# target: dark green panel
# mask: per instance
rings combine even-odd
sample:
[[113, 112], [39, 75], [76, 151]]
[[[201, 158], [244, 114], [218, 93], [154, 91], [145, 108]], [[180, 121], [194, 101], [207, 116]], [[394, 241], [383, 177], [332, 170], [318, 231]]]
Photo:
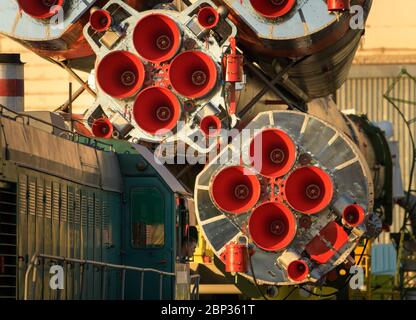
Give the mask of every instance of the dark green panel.
[[[43, 178], [38, 176], [37, 178], [36, 195], [36, 246], [35, 250], [39, 253], [44, 253], [44, 240], [45, 236], [44, 231], [44, 211], [45, 207], [44, 202], [44, 182]], [[37, 281], [35, 285], [35, 299], [42, 299], [43, 295], [43, 285], [44, 285], [43, 281]], [[43, 264], [38, 267], [40, 280], [44, 278], [44, 268]]]
[[[68, 224], [67, 235], [67, 256], [70, 258], [74, 258], [74, 228], [75, 198], [75, 194], [74, 187], [69, 184], [67, 189], [68, 195], [68, 201], [67, 205], [68, 219], [67, 226]], [[74, 299], [74, 265], [70, 264], [67, 269], [66, 278], [67, 299], [72, 300]]]
[[[87, 218], [88, 228], [87, 259], [94, 261], [94, 231], [95, 227], [94, 222], [94, 197], [92, 192], [88, 192], [88, 220]], [[87, 290], [89, 299], [94, 299], [94, 267], [90, 266], [88, 268]]]
[[[104, 230], [103, 239], [104, 249], [103, 256], [105, 261], [116, 264], [122, 264], [120, 255], [121, 245], [121, 220], [122, 216], [121, 209], [121, 198], [119, 194], [105, 193], [103, 201], [103, 218]], [[107, 276], [107, 299], [118, 299], [120, 296], [121, 285], [120, 287], [120, 276], [118, 272], [113, 270], [109, 270]]]
[[13, 300], [17, 298], [17, 284], [16, 282], [18, 274], [16, 266], [17, 260], [17, 240], [17, 203], [17, 186], [13, 183], [4, 182], [0, 180], [0, 256], [2, 257], [4, 264], [4, 273], [1, 274], [0, 279], [0, 300]]
[[[126, 242], [126, 264], [138, 267], [151, 267], [161, 271], [173, 272], [174, 268], [174, 258], [175, 254], [174, 247], [175, 215], [175, 206], [173, 194], [166, 187], [161, 180], [155, 177], [142, 177], [138, 178], [129, 178], [127, 182], [128, 197], [127, 200], [128, 206], [124, 207], [128, 214], [126, 218], [125, 236]], [[160, 278], [158, 274], [152, 273], [146, 273], [144, 281], [144, 299], [159, 299], [160, 294], [159, 283]], [[136, 299], [140, 298], [140, 277], [138, 273], [129, 272], [127, 276], [126, 287], [126, 299]], [[163, 277], [163, 299], [170, 299], [173, 297], [174, 285], [172, 277]]]
[[[89, 259], [88, 252], [88, 245], [89, 241], [88, 236], [88, 199], [87, 192], [81, 189], [81, 259]], [[88, 290], [89, 280], [90, 277], [88, 273], [88, 269], [87, 267], [82, 270], [80, 270], [81, 274], [80, 276], [82, 281], [81, 292], [83, 298], [85, 299], [89, 298], [88, 294]]]
[[[67, 231], [68, 225], [68, 197], [67, 186], [65, 183], [61, 183], [60, 194], [60, 218], [59, 223], [60, 221], [59, 228], [59, 256], [63, 256], [63, 257], [67, 256], [67, 241], [68, 229]], [[59, 291], [61, 299], [67, 299], [67, 283], [65, 282], [64, 289]], [[65, 275], [68, 273], [69, 266], [66, 263], [62, 266], [64, 267]]]
[[[59, 221], [60, 217], [60, 184], [54, 181], [52, 184], [52, 255], [59, 256], [60, 238], [60, 225]], [[51, 290], [52, 295], [51, 299], [59, 299], [59, 291], [55, 290]]]
[[[28, 249], [27, 254], [29, 261], [36, 252], [36, 232], [37, 234], [36, 225], [36, 185], [36, 177], [32, 176], [28, 176], [28, 203], [27, 201], [28, 208], [28, 223], [27, 227]], [[34, 290], [30, 292], [30, 296], [33, 297], [35, 292]], [[35, 289], [35, 287], [32, 288]]]
[[[44, 254], [52, 254], [52, 184], [50, 180], [45, 180], [45, 209], [44, 213], [45, 217], [44, 224]], [[51, 298], [51, 291], [49, 285], [49, 268], [50, 266], [49, 261], [45, 260], [44, 271], [45, 275], [44, 280], [44, 299], [47, 300]]]
[[[102, 210], [101, 197], [99, 193], [95, 193], [94, 196], [94, 221], [95, 226], [94, 231], [94, 260], [102, 262], [102, 238], [101, 240], [102, 234], [101, 229], [102, 225], [101, 220]], [[97, 267], [94, 271], [94, 299], [101, 299], [101, 292], [102, 285], [101, 280], [102, 269]]]
[[24, 280], [24, 276], [27, 265], [27, 260], [29, 259], [27, 255], [27, 206], [28, 180], [26, 175], [20, 173], [19, 177], [18, 192], [18, 226], [19, 224], [18, 233], [18, 285], [19, 283], [18, 298], [23, 299], [24, 292], [23, 291]]
[[[82, 252], [83, 245], [82, 236], [82, 231], [83, 229], [81, 219], [81, 193], [80, 189], [76, 188], [75, 191], [75, 198], [74, 221], [74, 257], [78, 259], [83, 259]], [[74, 266], [74, 293], [75, 299], [81, 299], [81, 276], [79, 263]]]

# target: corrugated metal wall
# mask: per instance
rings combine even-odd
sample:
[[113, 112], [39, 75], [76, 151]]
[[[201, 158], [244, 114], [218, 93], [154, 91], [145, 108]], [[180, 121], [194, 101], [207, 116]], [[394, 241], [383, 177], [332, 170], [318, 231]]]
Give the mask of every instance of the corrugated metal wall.
[[[398, 140], [400, 147], [400, 164], [402, 172], [403, 188], [407, 190], [409, 182], [412, 159], [411, 145], [408, 130], [397, 112], [393, 107], [383, 96], [397, 77], [400, 70], [400, 66], [354, 66], [349, 78], [342, 88], [337, 92], [337, 101], [341, 110], [345, 110], [354, 109], [356, 114], [367, 114], [370, 120], [375, 121], [391, 121], [394, 125], [394, 140]], [[399, 82], [390, 96], [416, 102], [416, 83], [409, 78], [402, 78]], [[398, 103], [398, 106], [405, 115], [407, 120], [416, 118], [416, 104]], [[396, 206], [393, 221], [392, 232], [397, 232], [400, 228], [403, 222], [403, 211]], [[380, 243], [390, 243], [389, 234], [383, 233], [379, 239]], [[416, 71], [414, 67], [408, 68], [409, 74], [416, 75]], [[416, 125], [414, 122], [411, 126], [414, 135], [416, 136]], [[413, 179], [413, 189], [416, 189], [416, 181]]]

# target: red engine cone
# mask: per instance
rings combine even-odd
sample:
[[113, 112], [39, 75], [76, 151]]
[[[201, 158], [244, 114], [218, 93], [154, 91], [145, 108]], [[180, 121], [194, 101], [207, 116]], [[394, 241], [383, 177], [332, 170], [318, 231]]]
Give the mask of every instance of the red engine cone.
[[106, 10], [97, 9], [90, 15], [90, 19], [89, 21], [93, 29], [98, 32], [102, 32], [106, 31], [110, 28], [112, 21], [112, 19], [110, 13]]
[[213, 200], [220, 209], [224, 211], [236, 214], [247, 212], [249, 210], [256, 204], [260, 196], [260, 184], [256, 176], [247, 169], [241, 166], [233, 166], [222, 169], [214, 178], [211, 187], [211, 195]]
[[327, 207], [332, 199], [333, 193], [333, 185], [330, 176], [320, 168], [312, 166], [306, 166], [308, 167], [303, 167], [296, 170], [288, 176], [284, 189], [285, 197], [291, 207], [296, 210], [305, 214], [313, 214], [321, 211]]
[[177, 56], [172, 62], [169, 71], [169, 78], [172, 86], [179, 94], [188, 98], [199, 98], [208, 94], [215, 86], [217, 82], [217, 68], [215, 63], [209, 56], [202, 52], [198, 51], [185, 51]]
[[92, 132], [95, 137], [108, 139], [112, 137], [113, 130], [113, 126], [109, 119], [105, 118], [100, 118], [96, 120], [95, 120], [92, 125]]
[[296, 0], [250, 0], [250, 2], [255, 11], [256, 11], [261, 15], [267, 18], [276, 18], [281, 17], [285, 15], [293, 8], [296, 3]]
[[359, 205], [355, 204], [346, 207], [343, 211], [342, 215], [344, 223], [351, 227], [355, 227], [359, 225], [364, 221], [365, 213], [364, 209]]
[[350, 9], [350, 0], [327, 0], [328, 10], [329, 11], [345, 11]]
[[221, 130], [222, 125], [221, 122], [218, 117], [217, 117], [213, 115], [212, 115], [204, 117], [201, 121], [200, 126], [201, 131], [203, 132], [205, 136], [213, 137], [218, 135]]
[[276, 129], [268, 129], [263, 131], [254, 137], [250, 145], [250, 154], [254, 168], [263, 175], [267, 177], [279, 177], [285, 175], [292, 167], [296, 159], [296, 148], [291, 138], [283, 131]]
[[294, 238], [296, 233], [296, 220], [292, 212], [285, 205], [275, 202], [266, 202], [257, 207], [253, 212], [249, 220], [249, 230], [251, 238], [257, 246], [267, 251], [275, 251], [280, 250], [288, 246]]
[[143, 85], [145, 77], [145, 68], [139, 57], [127, 51], [115, 51], [106, 55], [99, 63], [96, 70], [96, 77], [99, 85], [104, 92], [113, 97], [121, 99], [133, 96]]
[[287, 269], [288, 275], [291, 280], [296, 281], [304, 281], [309, 273], [309, 268], [305, 261], [301, 260], [295, 260], [290, 263]]
[[157, 134], [162, 135], [173, 129], [176, 125], [179, 119], [181, 111], [181, 107], [178, 99], [172, 92], [165, 88], [159, 87], [150, 87], [140, 92], [136, 99], [133, 109], [133, 115], [137, 125], [150, 134]]
[[177, 52], [180, 46], [180, 31], [176, 23], [172, 19], [165, 15], [161, 14], [150, 14], [138, 21], [133, 32], [133, 44], [140, 56], [149, 61], [155, 63], [159, 63], [171, 59]]
[[218, 24], [220, 16], [216, 9], [212, 7], [208, 6], [209, 7], [202, 7], [198, 13], [198, 21], [200, 25], [204, 28], [209, 29], [213, 28]]
[[[65, 0], [18, 0], [18, 4], [23, 11], [34, 18], [41, 19], [45, 19], [50, 18], [56, 14], [63, 5]], [[53, 9], [51, 8], [56, 7]]]
[[[325, 263], [334, 256], [337, 252], [348, 240], [348, 236], [343, 227], [339, 226], [336, 222], [332, 221], [326, 226], [322, 229], [319, 235], [314, 238], [311, 242], [306, 245], [306, 251], [314, 261], [322, 264]], [[325, 240], [323, 242], [322, 238]]]

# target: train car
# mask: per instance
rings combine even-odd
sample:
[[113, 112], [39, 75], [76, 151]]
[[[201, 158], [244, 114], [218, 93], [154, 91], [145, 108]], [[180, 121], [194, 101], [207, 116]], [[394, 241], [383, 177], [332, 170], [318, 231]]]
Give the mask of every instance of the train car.
[[[44, 128], [47, 124], [26, 116], [3, 112], [0, 122], [0, 299], [174, 299], [176, 295], [176, 279], [175, 274], [177, 257], [189, 227], [188, 194], [168, 171], [156, 163], [148, 150], [123, 141], [105, 142], [89, 139], [55, 128], [58, 136], [37, 128], [40, 122]], [[51, 284], [51, 266], [61, 266], [64, 277], [63, 287], [56, 291]], [[149, 272], [142, 268], [153, 268]], [[187, 259], [181, 256], [181, 262]]]

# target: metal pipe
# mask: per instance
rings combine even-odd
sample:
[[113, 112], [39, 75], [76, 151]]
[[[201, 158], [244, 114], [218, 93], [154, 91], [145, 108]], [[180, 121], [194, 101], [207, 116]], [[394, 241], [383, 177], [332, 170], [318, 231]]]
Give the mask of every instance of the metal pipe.
[[159, 295], [161, 301], [163, 297], [163, 274], [160, 274], [159, 287]]
[[141, 278], [140, 293], [140, 300], [143, 300], [144, 290], [144, 274], [146, 273], [142, 272], [141, 273]]
[[102, 300], [105, 300], [106, 298], [107, 279], [107, 271], [106, 267], [103, 267], [101, 268], [103, 277], [102, 278]]
[[126, 277], [126, 269], [123, 269], [122, 272], [122, 281], [121, 296], [121, 300], [125, 300], [125, 293]]

